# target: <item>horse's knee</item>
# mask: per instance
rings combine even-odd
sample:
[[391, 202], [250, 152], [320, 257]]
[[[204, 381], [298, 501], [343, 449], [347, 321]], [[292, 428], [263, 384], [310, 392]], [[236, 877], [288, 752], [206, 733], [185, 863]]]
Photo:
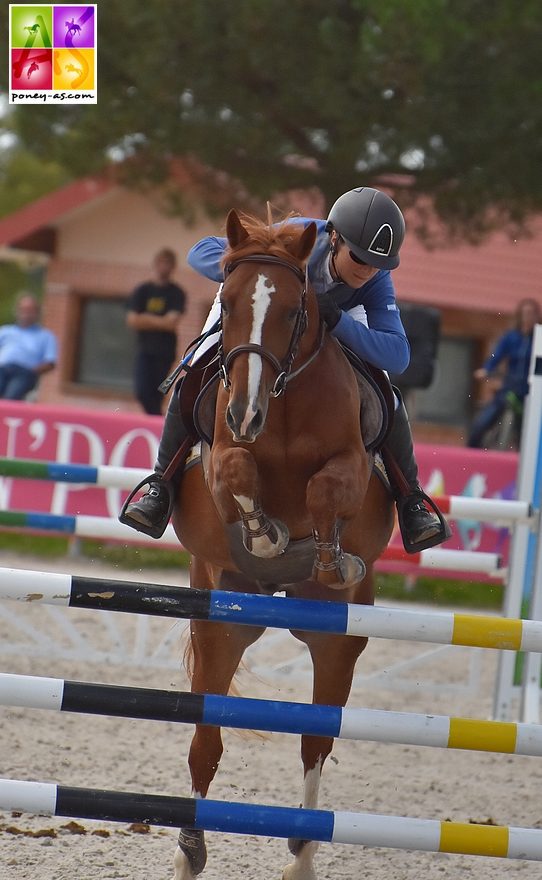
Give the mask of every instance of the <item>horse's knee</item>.
[[227, 486], [232, 494], [254, 494], [257, 486], [257, 469], [256, 464], [250, 452], [242, 448], [226, 448], [214, 461], [214, 471], [216, 479]]
[[356, 472], [348, 472], [339, 467], [326, 467], [313, 476], [307, 484], [306, 498], [307, 508], [314, 517], [325, 516], [329, 518], [351, 518], [361, 506], [363, 499], [363, 491], [362, 480], [357, 478]]

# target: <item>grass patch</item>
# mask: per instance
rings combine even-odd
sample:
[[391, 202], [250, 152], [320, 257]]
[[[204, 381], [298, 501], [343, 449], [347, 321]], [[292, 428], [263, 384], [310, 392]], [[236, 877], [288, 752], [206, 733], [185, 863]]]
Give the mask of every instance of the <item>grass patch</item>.
[[149, 547], [137, 547], [120, 545], [103, 544], [97, 541], [83, 540], [81, 544], [81, 555], [88, 558], [98, 559], [123, 568], [138, 570], [144, 568], [157, 568], [170, 569], [188, 568], [190, 558], [188, 552], [180, 549], [176, 551]]
[[187, 568], [189, 563], [189, 554], [182, 550], [165, 550], [158, 547], [139, 547], [117, 544], [113, 544], [67, 536], [34, 535], [29, 533], [1, 532], [0, 537], [0, 551], [10, 552], [21, 556], [35, 556], [49, 559], [62, 558], [72, 552], [80, 557], [98, 560], [130, 570], [138, 570], [144, 568]]
[[426, 576], [421, 576], [412, 581], [400, 574], [377, 574], [376, 579], [376, 585], [377, 597], [393, 601], [418, 602], [426, 604], [464, 607], [500, 611], [502, 607], [504, 592], [504, 585], [481, 582], [438, 578]]
[[29, 555], [41, 556], [45, 558], [53, 558], [62, 557], [66, 555], [69, 549], [69, 537], [41, 535], [43, 536], [12, 532], [2, 532], [0, 535], [0, 551], [4, 551], [19, 554], [22, 556]]

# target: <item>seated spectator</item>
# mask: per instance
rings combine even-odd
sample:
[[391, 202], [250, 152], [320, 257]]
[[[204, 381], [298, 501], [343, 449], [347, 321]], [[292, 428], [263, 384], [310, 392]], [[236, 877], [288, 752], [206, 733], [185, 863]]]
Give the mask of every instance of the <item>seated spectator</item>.
[[0, 326], [0, 399], [21, 400], [36, 387], [41, 376], [55, 367], [57, 360], [57, 341], [54, 334], [39, 324], [40, 310], [38, 301], [34, 295], [24, 292], [17, 298], [15, 310], [15, 324]]

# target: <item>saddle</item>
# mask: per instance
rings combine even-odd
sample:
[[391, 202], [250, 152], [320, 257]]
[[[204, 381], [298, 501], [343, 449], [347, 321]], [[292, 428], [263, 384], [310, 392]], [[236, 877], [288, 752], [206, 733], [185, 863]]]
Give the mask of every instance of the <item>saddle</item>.
[[[341, 343], [342, 349], [354, 370], [363, 406], [360, 410], [360, 426], [364, 445], [368, 453], [373, 453], [381, 449], [392, 427], [395, 404], [394, 394], [390, 381], [384, 372], [363, 361], [353, 352]], [[217, 392], [220, 377], [216, 365], [217, 345], [203, 355], [197, 369], [192, 368], [179, 383], [177, 390], [179, 397], [181, 414], [186, 427], [195, 443], [199, 438], [211, 447], [213, 439]]]

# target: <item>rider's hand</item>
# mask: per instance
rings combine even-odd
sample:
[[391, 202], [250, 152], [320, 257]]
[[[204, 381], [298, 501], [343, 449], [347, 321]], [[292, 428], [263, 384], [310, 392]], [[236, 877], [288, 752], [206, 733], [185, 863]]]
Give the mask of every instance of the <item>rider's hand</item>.
[[326, 324], [330, 330], [334, 328], [338, 322], [342, 313], [340, 308], [335, 301], [330, 291], [322, 294], [317, 295], [317, 299], [320, 317]]
[[485, 368], [480, 368], [476, 370], [475, 370], [473, 375], [475, 379], [480, 380], [487, 378], [489, 374]]

